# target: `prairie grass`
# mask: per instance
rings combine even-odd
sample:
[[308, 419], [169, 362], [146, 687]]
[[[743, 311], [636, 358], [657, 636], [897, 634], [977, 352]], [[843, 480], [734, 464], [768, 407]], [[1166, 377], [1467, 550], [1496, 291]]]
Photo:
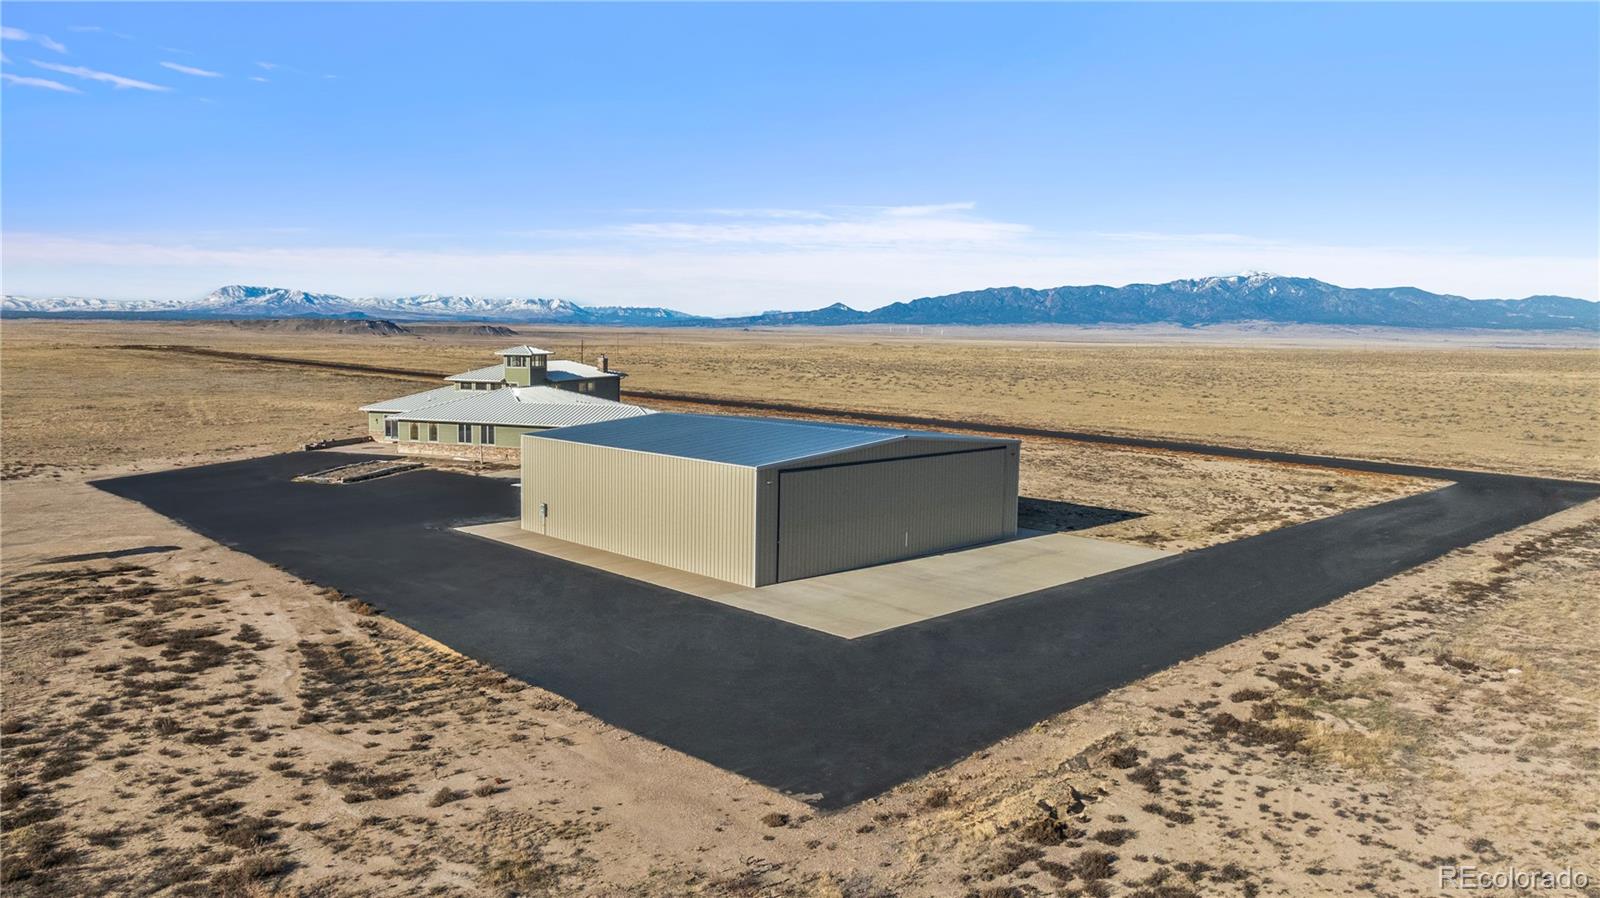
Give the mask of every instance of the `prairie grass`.
[[1121, 342], [1069, 342], [1027, 330], [1002, 341], [968, 330], [958, 337], [837, 330], [777, 331], [518, 328], [518, 337], [387, 337], [284, 333], [188, 323], [10, 321], [2, 331], [8, 465], [83, 463], [116, 452], [134, 458], [259, 446], [286, 446], [320, 437], [359, 434], [364, 426], [356, 406], [427, 387], [422, 381], [154, 353], [116, 346], [169, 344], [448, 373], [493, 363], [492, 353], [512, 339], [540, 344], [559, 357], [594, 360], [602, 351], [629, 376], [625, 388], [1210, 441], [1311, 452], [1573, 476], [1600, 475], [1600, 351], [1581, 340], [1563, 340], [1548, 348], [1501, 348], [1452, 336], [1407, 335], [1407, 341], [1364, 344], [1353, 338], [1303, 346], [1138, 341], [1141, 333], [1129, 332]]

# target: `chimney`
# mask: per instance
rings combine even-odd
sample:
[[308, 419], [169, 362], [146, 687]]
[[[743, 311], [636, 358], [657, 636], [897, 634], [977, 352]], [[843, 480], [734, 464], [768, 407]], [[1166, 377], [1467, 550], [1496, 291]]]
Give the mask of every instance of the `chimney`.
[[607, 356], [602, 354], [598, 358], [598, 366], [601, 371], [609, 373], [609, 360]]

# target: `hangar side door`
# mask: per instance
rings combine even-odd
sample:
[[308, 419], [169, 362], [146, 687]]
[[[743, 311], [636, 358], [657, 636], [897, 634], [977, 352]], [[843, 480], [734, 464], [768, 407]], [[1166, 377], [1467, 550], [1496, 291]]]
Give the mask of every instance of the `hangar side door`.
[[779, 476], [777, 570], [778, 581], [800, 579], [990, 541], [1005, 535], [1006, 485], [1006, 448], [998, 447], [975, 451], [782, 471]]

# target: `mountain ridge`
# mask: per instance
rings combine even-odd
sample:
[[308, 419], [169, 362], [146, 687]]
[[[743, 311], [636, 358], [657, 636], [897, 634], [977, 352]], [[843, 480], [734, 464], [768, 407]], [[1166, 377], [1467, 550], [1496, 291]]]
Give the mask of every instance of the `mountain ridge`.
[[1176, 280], [1158, 284], [1088, 285], [1045, 288], [994, 287], [895, 302], [866, 312], [838, 302], [812, 310], [762, 312], [758, 315], [712, 318], [655, 306], [586, 306], [563, 299], [424, 294], [392, 298], [352, 298], [277, 287], [227, 285], [196, 301], [150, 300], [121, 302], [83, 297], [36, 298], [5, 296], [0, 311], [12, 317], [248, 318], [383, 318], [396, 321], [482, 321], [495, 323], [745, 327], [832, 326], [859, 324], [977, 325], [1064, 324], [1174, 324], [1196, 326], [1252, 321], [1288, 324], [1358, 325], [1436, 329], [1469, 328], [1555, 330], [1600, 330], [1600, 302], [1540, 294], [1519, 299], [1473, 299], [1411, 287], [1347, 288], [1308, 278], [1249, 272], [1240, 275]]

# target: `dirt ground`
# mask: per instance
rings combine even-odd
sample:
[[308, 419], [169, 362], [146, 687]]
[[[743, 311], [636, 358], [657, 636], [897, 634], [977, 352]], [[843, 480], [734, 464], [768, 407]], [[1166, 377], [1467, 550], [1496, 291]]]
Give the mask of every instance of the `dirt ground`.
[[[183, 325], [126, 333], [126, 325], [5, 325], [0, 357], [6, 480], [0, 489], [0, 884], [9, 895], [656, 895], [771, 896], [1440, 895], [1438, 866], [1472, 864], [1484, 869], [1585, 870], [1600, 882], [1600, 502], [1481, 543], [1058, 715], [951, 766], [840, 813], [818, 815], [806, 805], [598, 721], [545, 691], [517, 683], [373, 613], [93, 488], [91, 477], [275, 450], [360, 429], [354, 405], [420, 388], [410, 381], [102, 350], [111, 378], [84, 389], [42, 375], [103, 357], [89, 348], [119, 343], [176, 342]], [[1087, 534], [1179, 549], [1205, 545], [1427, 488], [1431, 483], [1032, 440], [1024, 450], [1025, 513]], [[1375, 367], [1398, 378], [1344, 413], [1382, 406], [1381, 420], [1406, 419], [1451, 386], [1413, 378], [1429, 358], [1450, 385], [1501, 379], [1531, 393], [1526, 406], [1491, 415], [1485, 396], [1462, 396], [1454, 413], [1482, 416], [1391, 443], [1406, 459], [1577, 473], [1593, 465], [1595, 376], [1569, 350], [1383, 349], [1398, 354]], [[398, 367], [475, 367], [496, 346], [321, 335], [295, 353], [364, 354]], [[1312, 438], [1298, 419], [1273, 420], [1263, 399], [1216, 391], [1213, 420], [1172, 432], [1223, 442], [1238, 427], [1229, 410], [1259, 403], [1256, 443], [1290, 448]], [[1275, 349], [1290, 354], [1262, 382], [1328, 366], [1352, 384], [1372, 361], [1349, 348]], [[732, 371], [773, 371], [736, 338], [617, 364], [649, 381], [653, 365], [724, 353]], [[912, 398], [969, 415], [1010, 413], [999, 393]], [[1134, 404], [1122, 413], [1146, 432], [1158, 432], [1150, 410], [1106, 381], [1094, 402]], [[276, 335], [219, 333], [215, 346], [290, 352]], [[1256, 369], [1217, 347], [1161, 347], [1215, 356], [1219, 378]], [[1325, 422], [1328, 440], [1355, 446], [1373, 424]], [[809, 355], [815, 337], [793, 337], [774, 357]]]
[[975, 756], [843, 812], [816, 816], [804, 804], [596, 721], [561, 699], [477, 665], [349, 601], [199, 537], [134, 504], [99, 493], [76, 478], [15, 481], [6, 485], [4, 673], [4, 881], [13, 894], [594, 895], [1184, 895], [1435, 894], [1438, 864], [1593, 869], [1600, 856], [1600, 635], [1593, 601], [1600, 592], [1600, 505], [1585, 506], [1440, 560], [1048, 720]]

